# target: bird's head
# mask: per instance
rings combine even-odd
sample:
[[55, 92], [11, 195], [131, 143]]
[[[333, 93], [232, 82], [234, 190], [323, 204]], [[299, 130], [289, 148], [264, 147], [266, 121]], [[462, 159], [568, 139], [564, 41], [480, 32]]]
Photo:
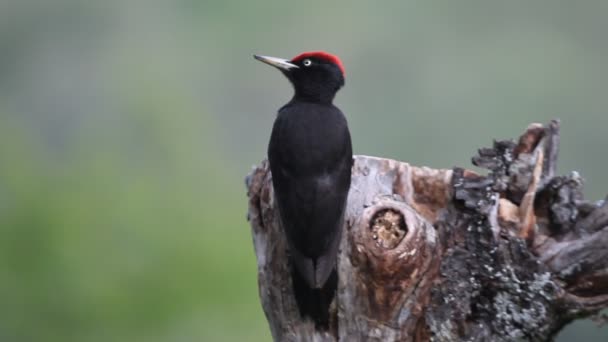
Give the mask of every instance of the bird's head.
[[314, 51], [300, 54], [290, 60], [279, 58], [266, 56], [254, 55], [254, 58], [277, 68], [290, 80], [294, 87], [295, 93], [294, 97], [300, 100], [316, 102], [331, 102], [337, 92], [344, 84], [345, 77], [344, 66], [337, 56], [321, 51]]

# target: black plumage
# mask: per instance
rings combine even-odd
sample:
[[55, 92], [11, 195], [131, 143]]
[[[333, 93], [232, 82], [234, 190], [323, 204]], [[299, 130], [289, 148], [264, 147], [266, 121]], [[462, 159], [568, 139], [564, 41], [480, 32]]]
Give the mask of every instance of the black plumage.
[[345, 119], [340, 110], [331, 105], [292, 101], [280, 111], [274, 125], [268, 149], [268, 153], [275, 194], [282, 222], [296, 266], [311, 288], [322, 287], [334, 265], [340, 237], [344, 209], [350, 184], [352, 157], [350, 138]]

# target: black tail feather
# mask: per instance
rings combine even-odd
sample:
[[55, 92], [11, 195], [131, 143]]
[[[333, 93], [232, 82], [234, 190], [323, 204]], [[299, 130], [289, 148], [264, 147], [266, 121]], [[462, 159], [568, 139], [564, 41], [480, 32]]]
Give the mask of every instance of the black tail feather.
[[290, 265], [292, 279], [294, 292], [295, 297], [301, 316], [310, 318], [318, 329], [329, 330], [330, 326], [330, 307], [336, 293], [338, 277], [335, 268], [331, 273], [325, 285], [321, 288], [314, 289], [309, 287], [308, 283], [297, 271], [292, 262]]

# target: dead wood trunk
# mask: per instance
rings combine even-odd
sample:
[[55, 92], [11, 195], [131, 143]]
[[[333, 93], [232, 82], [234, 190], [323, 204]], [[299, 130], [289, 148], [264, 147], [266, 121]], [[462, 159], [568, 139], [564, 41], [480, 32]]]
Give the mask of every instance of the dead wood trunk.
[[257, 259], [260, 298], [275, 341], [508, 341], [519, 340], [550, 341], [563, 326], [575, 319], [589, 316], [608, 306], [608, 203], [584, 201], [581, 190], [582, 179], [576, 172], [563, 176], [555, 176], [559, 139], [559, 121], [552, 121], [546, 126], [532, 123], [518, 141], [496, 141], [491, 148], [481, 148], [472, 163], [489, 170], [487, 176], [463, 169], [437, 170], [382, 158], [356, 156], [338, 265], [338, 290], [331, 308], [331, 328], [327, 331], [316, 330], [314, 324], [300, 317], [294, 298], [286, 254], [287, 248], [274, 203], [270, 172], [265, 161], [247, 177], [250, 220]]

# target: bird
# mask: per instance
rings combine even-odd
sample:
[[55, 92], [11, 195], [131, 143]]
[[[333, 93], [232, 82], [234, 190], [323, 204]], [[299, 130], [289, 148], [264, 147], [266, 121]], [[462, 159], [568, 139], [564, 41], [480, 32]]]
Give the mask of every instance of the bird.
[[[345, 84], [345, 68], [338, 56], [322, 51], [312, 51], [299, 54], [291, 59], [254, 55], [255, 59], [279, 69], [292, 84], [294, 92], [290, 101], [280, 108], [274, 122], [267, 152], [273, 187], [281, 223], [286, 237], [289, 259], [294, 266], [292, 274], [295, 292], [300, 292], [300, 311], [322, 323], [327, 319], [326, 312], [318, 313], [313, 311], [326, 310], [337, 284], [336, 264], [350, 185], [353, 160], [351, 137], [346, 117], [333, 103], [336, 94]], [[313, 303], [317, 299], [324, 303]], [[310, 304], [311, 297], [316, 297]]]

